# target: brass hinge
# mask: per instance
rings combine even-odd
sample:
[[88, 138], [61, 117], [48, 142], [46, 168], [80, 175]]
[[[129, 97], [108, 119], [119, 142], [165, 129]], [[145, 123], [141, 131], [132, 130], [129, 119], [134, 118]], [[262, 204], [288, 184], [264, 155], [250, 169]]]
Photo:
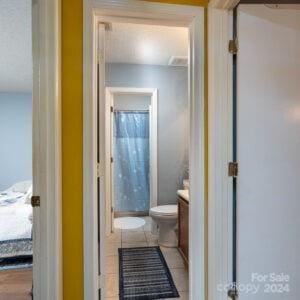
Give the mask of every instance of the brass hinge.
[[104, 25], [106, 31], [112, 31], [112, 23], [106, 22], [100, 22], [98, 23]]
[[238, 43], [237, 39], [233, 40], [230, 40], [228, 46], [229, 53], [233, 54], [233, 55], [237, 54], [238, 50]]
[[112, 206], [111, 208], [111, 213], [115, 212], [114, 211], [114, 208]]
[[111, 163], [115, 162], [114, 161], [113, 157], [111, 157]]
[[101, 167], [100, 163], [97, 163], [97, 176], [98, 178], [102, 176], [101, 171]]
[[235, 300], [238, 296], [237, 288], [235, 287], [233, 287], [229, 289], [227, 293], [228, 297], [233, 300]]
[[112, 105], [110, 108], [110, 110], [113, 114], [114, 110], [114, 109]]
[[34, 207], [40, 207], [40, 196], [32, 196], [31, 199], [31, 206]]
[[231, 177], [237, 177], [238, 175], [238, 163], [236, 162], [229, 162], [228, 167], [228, 176]]
[[105, 275], [103, 274], [99, 274], [98, 279], [98, 289], [103, 289], [105, 282]]
[[97, 59], [98, 63], [101, 63], [104, 59], [104, 54], [103, 50], [98, 50], [97, 53]]

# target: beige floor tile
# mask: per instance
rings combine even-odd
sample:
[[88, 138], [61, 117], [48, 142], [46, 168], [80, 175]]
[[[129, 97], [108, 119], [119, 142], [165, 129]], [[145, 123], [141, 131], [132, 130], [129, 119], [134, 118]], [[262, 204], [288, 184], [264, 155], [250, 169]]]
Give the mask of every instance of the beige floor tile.
[[106, 256], [117, 256], [118, 254], [118, 248], [121, 248], [121, 240], [120, 242], [112, 243], [106, 243]]
[[151, 232], [147, 232], [147, 231], [145, 232], [148, 245], [149, 246], [158, 246], [158, 237], [157, 235], [153, 235]]
[[135, 231], [131, 232], [132, 231], [122, 231], [122, 243], [125, 242], [125, 243], [138, 242], [146, 242], [146, 237], [144, 232], [139, 232]]
[[114, 297], [117, 299], [118, 299], [119, 289], [118, 274], [107, 274], [106, 277], [106, 295], [105, 299], [109, 299], [109, 297]]
[[118, 232], [115, 232], [111, 234], [106, 238], [106, 242], [109, 243], [116, 243], [121, 242], [121, 231], [116, 231]]
[[122, 248], [129, 248], [142, 247], [146, 247], [148, 246], [147, 242], [124, 242], [126, 243], [122, 243]]
[[183, 300], [189, 300], [189, 293], [187, 292], [180, 292], [182, 293], [178, 293], [180, 294], [180, 298], [178, 299]]
[[185, 268], [185, 265], [181, 255], [180, 254], [177, 249], [178, 248], [172, 248], [160, 247], [169, 268]]
[[189, 300], [189, 293], [187, 292], [181, 292], [179, 293], [180, 297], [178, 298], [166, 298], [162, 300], [174, 300], [172, 299], [176, 300], [180, 299], [181, 300]]
[[153, 234], [150, 232], [145, 232], [146, 238], [148, 242], [153, 241], [157, 241], [158, 239], [158, 235], [154, 234]]
[[151, 241], [147, 242], [147, 245], [150, 247], [154, 247], [158, 246], [158, 241], [157, 240], [155, 241]]
[[178, 292], [187, 292], [189, 289], [188, 276], [188, 272], [186, 269], [182, 269], [178, 268], [179, 269], [170, 269], [171, 274]]
[[118, 274], [119, 270], [119, 257], [117, 256], [108, 256], [106, 260], [106, 268], [107, 274]]
[[143, 231], [151, 232], [152, 226], [152, 221], [151, 217], [148, 216], [143, 218], [144, 219], [146, 223], [143, 228], [145, 230]]

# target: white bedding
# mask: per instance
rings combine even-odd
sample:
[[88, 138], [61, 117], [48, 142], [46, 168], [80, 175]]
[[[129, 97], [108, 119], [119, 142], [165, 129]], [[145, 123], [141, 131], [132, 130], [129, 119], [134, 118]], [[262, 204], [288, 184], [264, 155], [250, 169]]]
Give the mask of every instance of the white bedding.
[[32, 208], [31, 205], [26, 203], [28, 195], [18, 192], [9, 191], [8, 193], [4, 193], [0, 194], [0, 241], [15, 239], [31, 238], [31, 233], [32, 225], [29, 218], [32, 212]]

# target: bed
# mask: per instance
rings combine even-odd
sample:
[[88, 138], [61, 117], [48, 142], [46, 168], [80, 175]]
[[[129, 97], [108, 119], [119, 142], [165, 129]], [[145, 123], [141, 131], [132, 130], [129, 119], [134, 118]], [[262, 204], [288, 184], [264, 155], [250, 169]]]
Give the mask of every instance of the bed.
[[14, 259], [20, 257], [25, 257], [32, 256], [32, 208], [30, 202], [32, 191], [32, 186], [30, 181], [26, 181], [22, 182], [18, 182], [8, 189], [4, 191], [0, 192], [0, 263], [5, 259]]

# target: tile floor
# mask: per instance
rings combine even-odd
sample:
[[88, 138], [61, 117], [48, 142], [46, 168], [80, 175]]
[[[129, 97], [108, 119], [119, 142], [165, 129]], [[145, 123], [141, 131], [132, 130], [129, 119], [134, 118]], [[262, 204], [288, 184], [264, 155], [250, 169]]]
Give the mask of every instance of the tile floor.
[[[106, 264], [107, 268], [106, 273], [106, 300], [118, 300], [119, 281], [118, 266], [118, 248], [125, 247], [123, 248], [134, 247], [157, 246], [157, 236], [151, 233], [151, 221], [150, 217], [144, 217], [146, 223], [144, 226], [137, 229], [127, 230], [116, 230], [107, 240], [106, 247], [107, 245], [106, 253], [107, 257]], [[176, 248], [167, 248], [161, 247], [162, 252], [170, 269], [173, 279], [181, 298], [171, 298], [174, 299], [188, 300], [188, 272], [185, 267], [181, 256]]]

